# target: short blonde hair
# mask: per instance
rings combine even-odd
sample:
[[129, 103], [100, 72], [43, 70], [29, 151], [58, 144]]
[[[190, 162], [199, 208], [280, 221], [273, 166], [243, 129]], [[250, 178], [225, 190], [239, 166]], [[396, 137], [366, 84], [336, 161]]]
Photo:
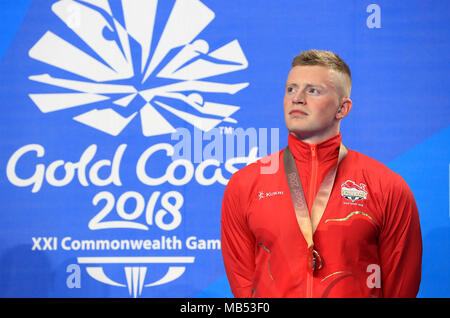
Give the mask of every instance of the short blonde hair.
[[351, 73], [350, 69], [346, 63], [335, 53], [330, 51], [312, 49], [310, 50], [302, 52], [293, 59], [292, 63], [292, 67], [299, 66], [323, 66], [335, 71], [337, 75], [341, 78], [342, 87], [345, 97], [350, 97], [351, 87]]

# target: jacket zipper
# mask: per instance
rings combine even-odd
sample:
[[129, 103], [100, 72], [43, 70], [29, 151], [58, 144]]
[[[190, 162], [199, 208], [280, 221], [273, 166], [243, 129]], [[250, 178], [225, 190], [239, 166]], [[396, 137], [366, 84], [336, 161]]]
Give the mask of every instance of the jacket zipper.
[[316, 145], [311, 145], [311, 165], [312, 167], [311, 172], [311, 176], [309, 194], [309, 201], [310, 207], [309, 211], [311, 212], [312, 206], [314, 201], [316, 184], [317, 182], [317, 176], [318, 162], [316, 150]]
[[[316, 145], [311, 145], [311, 163], [312, 167], [311, 172], [311, 178], [309, 192], [309, 201], [310, 207], [309, 211], [311, 212], [315, 196], [315, 192], [317, 180], [318, 160], [317, 158]], [[307, 286], [306, 297], [308, 298], [312, 298], [313, 296], [313, 271], [308, 270], [307, 275]]]

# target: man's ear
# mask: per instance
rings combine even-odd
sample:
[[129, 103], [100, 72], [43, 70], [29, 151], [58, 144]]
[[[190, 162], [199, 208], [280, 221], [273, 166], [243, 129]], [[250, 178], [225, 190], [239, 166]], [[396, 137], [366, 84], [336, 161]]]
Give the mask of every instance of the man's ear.
[[347, 116], [350, 112], [352, 108], [352, 102], [350, 98], [342, 98], [340, 107], [338, 109], [336, 116], [337, 119], [341, 119]]

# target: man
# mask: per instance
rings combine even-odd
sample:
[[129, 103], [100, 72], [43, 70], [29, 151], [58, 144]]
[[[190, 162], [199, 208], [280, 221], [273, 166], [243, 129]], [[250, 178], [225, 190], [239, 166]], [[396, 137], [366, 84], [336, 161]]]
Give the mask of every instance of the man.
[[328, 51], [309, 50], [294, 58], [287, 80], [284, 102], [284, 113], [286, 125], [289, 132], [288, 147], [241, 169], [232, 176], [225, 190], [222, 206], [222, 250], [225, 268], [233, 294], [237, 297], [415, 297], [420, 286], [422, 245], [418, 213], [414, 198], [409, 188], [402, 178], [382, 164], [364, 155], [346, 148], [341, 142], [340, 123], [352, 110], [350, 69], [338, 55]]

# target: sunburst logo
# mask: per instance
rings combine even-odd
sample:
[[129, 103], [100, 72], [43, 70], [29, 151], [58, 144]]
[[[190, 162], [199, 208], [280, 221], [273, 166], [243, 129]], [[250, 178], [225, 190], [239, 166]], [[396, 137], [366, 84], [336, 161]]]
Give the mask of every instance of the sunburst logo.
[[234, 94], [247, 87], [248, 83], [225, 83], [207, 80], [215, 76], [246, 69], [248, 62], [237, 40], [233, 40], [220, 47], [211, 49], [207, 41], [197, 37], [215, 18], [214, 12], [198, 0], [176, 0], [161, 33], [155, 32], [158, 9], [158, 0], [123, 0], [112, 6], [105, 0], [59, 0], [51, 6], [52, 11], [80, 40], [74, 46], [72, 34], [65, 39], [50, 30], [43, 35], [29, 51], [29, 57], [57, 68], [59, 74], [68, 74], [61, 77], [44, 74], [33, 74], [28, 79], [55, 87], [56, 93], [33, 93], [28, 95], [43, 113], [53, 112], [76, 108], [80, 110], [72, 119], [113, 136], [119, 135], [132, 120], [140, 119], [143, 136], [152, 136], [173, 133], [175, 129], [168, 116], [185, 122], [203, 131], [209, 131], [223, 122], [238, 123], [232, 116], [240, 106], [219, 103], [214, 98], [215, 94]]
[[[195, 257], [78, 257], [79, 264], [87, 264], [86, 270], [89, 275], [96, 280], [105, 284], [117, 287], [128, 287], [129, 296], [136, 298], [142, 294], [143, 287], [151, 287], [166, 284], [178, 278], [184, 273], [186, 264], [194, 262]], [[151, 264], [170, 264], [165, 275], [158, 280], [151, 283], [144, 284], [148, 267], [146, 267]], [[111, 279], [105, 274], [103, 266], [109, 264], [121, 264], [123, 267], [126, 279], [126, 283], [121, 282], [117, 282]]]

